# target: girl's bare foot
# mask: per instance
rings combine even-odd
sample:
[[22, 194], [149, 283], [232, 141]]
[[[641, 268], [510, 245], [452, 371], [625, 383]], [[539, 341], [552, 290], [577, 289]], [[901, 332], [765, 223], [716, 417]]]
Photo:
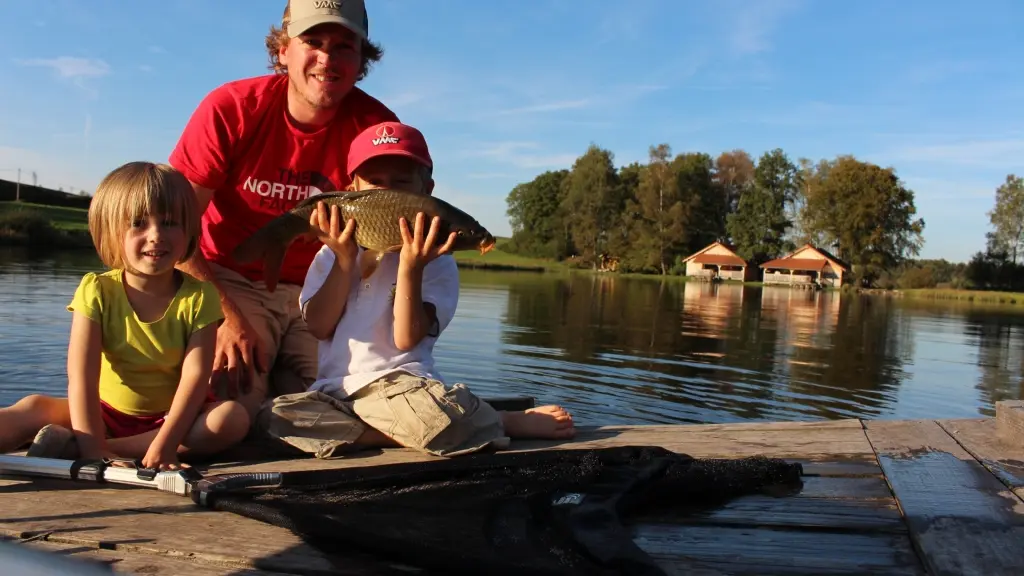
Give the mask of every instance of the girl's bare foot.
[[502, 412], [503, 421], [506, 435], [512, 438], [564, 439], [574, 437], [575, 431], [572, 418], [569, 412], [560, 406], [554, 405], [546, 405], [522, 411], [512, 411]]

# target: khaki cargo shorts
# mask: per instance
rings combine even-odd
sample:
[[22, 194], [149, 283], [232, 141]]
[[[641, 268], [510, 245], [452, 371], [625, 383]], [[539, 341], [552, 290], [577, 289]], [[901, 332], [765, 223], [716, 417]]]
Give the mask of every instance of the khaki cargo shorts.
[[[269, 355], [270, 373], [256, 373], [256, 379], [250, 391], [237, 398], [246, 408], [251, 416], [255, 416], [266, 399], [307, 390], [316, 379], [318, 358], [318, 342], [308, 330], [299, 310], [298, 300], [301, 286], [279, 283], [274, 293], [268, 292], [263, 281], [253, 282], [236, 272], [211, 262], [210, 267], [227, 295], [237, 306], [265, 344]], [[214, 384], [218, 397], [225, 398], [224, 390]]]
[[420, 377], [398, 370], [366, 386], [343, 400], [321, 392], [311, 391], [282, 395], [267, 403], [255, 422], [261, 432], [319, 458], [328, 458], [361, 448], [354, 443], [370, 426], [403, 446], [438, 456], [454, 456], [478, 451], [486, 448], [507, 449], [511, 439], [505, 435], [501, 414], [474, 395], [461, 383], [449, 388], [437, 380]]

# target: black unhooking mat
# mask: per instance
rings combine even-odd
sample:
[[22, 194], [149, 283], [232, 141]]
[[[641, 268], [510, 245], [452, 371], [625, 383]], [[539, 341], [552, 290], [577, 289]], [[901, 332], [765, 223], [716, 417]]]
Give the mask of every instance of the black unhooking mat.
[[737, 496], [759, 492], [769, 486], [800, 486], [802, 471], [800, 464], [759, 457], [732, 459], [697, 459], [656, 447], [641, 446], [598, 449], [484, 453], [431, 462], [283, 473], [280, 488], [214, 495], [211, 506], [292, 530], [311, 545], [333, 556], [354, 553], [417, 567], [428, 573], [601, 575], [610, 574], [650, 575], [665, 574], [649, 556], [635, 545], [622, 521], [630, 515], [656, 509], [662, 515], [674, 506], [692, 507], [719, 504]]

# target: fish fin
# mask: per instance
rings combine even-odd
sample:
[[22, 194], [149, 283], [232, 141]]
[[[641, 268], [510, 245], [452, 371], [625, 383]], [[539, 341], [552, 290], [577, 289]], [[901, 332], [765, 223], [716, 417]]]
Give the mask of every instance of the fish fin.
[[297, 210], [309, 206], [315, 206], [318, 201], [328, 201], [333, 198], [352, 199], [362, 197], [375, 192], [379, 192], [379, 190], [371, 189], [372, 190], [356, 191], [347, 190], [328, 192], [322, 192], [306, 198], [296, 204], [293, 210]]
[[395, 245], [385, 248], [383, 252], [393, 253], [396, 252], [400, 252], [402, 248], [403, 244], [397, 244], [399, 245]]

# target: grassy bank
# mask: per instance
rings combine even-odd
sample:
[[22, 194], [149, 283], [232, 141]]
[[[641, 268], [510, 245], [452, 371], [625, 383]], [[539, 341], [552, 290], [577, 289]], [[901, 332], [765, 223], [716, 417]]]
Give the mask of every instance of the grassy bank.
[[560, 262], [511, 254], [500, 249], [509, 239], [498, 237], [495, 249], [486, 254], [470, 251], [460, 251], [455, 253], [455, 258], [460, 267], [481, 269], [504, 270], [535, 271], [541, 272], [545, 271], [566, 270], [569, 266]]
[[901, 297], [925, 300], [969, 302], [988, 304], [1001, 304], [1024, 305], [1024, 293], [958, 289], [911, 289], [897, 291]]
[[34, 247], [91, 248], [92, 244], [88, 233], [87, 220], [87, 209], [42, 205], [23, 202], [6, 201], [0, 203], [0, 243], [11, 245], [26, 245]]

